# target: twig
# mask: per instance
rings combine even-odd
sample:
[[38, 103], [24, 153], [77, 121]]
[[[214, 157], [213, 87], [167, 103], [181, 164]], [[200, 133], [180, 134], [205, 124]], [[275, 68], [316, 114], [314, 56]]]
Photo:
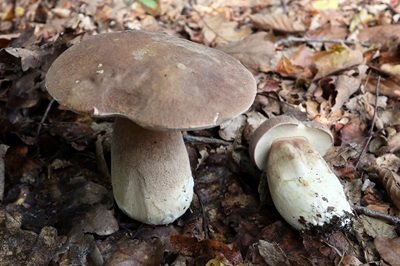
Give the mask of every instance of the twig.
[[184, 134], [183, 137], [184, 141], [188, 143], [193, 143], [208, 144], [221, 145], [228, 146], [233, 144], [230, 142], [218, 139], [213, 138], [203, 137], [190, 135]]
[[400, 224], [400, 218], [387, 214], [378, 211], [372, 210], [362, 206], [352, 205], [352, 209], [358, 214], [362, 214], [375, 218], [381, 219], [389, 222], [392, 224], [397, 225], [395, 224]]
[[339, 44], [354, 45], [358, 43], [365, 47], [371, 46], [367, 43], [363, 42], [359, 43], [360, 42], [351, 41], [340, 39], [335, 39], [325, 38], [315, 39], [304, 37], [298, 37], [290, 36], [290, 37], [280, 40], [276, 42], [276, 46], [284, 45], [287, 46], [293, 43], [332, 43]]
[[358, 158], [355, 168], [358, 169], [359, 165], [360, 165], [361, 159], [365, 152], [373, 136], [373, 132], [375, 125], [377, 115], [378, 103], [379, 92], [380, 82], [381, 77], [379, 75], [378, 80], [375, 89], [375, 101], [374, 112], [371, 125], [369, 130], [368, 137], [368, 138], [361, 151]]
[[45, 121], [52, 106], [55, 101], [53, 98], [49, 103], [41, 120], [39, 123], [36, 134], [38, 137], [39, 135], [44, 122]]
[[201, 210], [202, 216], [202, 224], [205, 238], [209, 240], [208, 219], [206, 215], [204, 205], [199, 193], [198, 192], [196, 187], [194, 187], [194, 192], [196, 195], [198, 199]]

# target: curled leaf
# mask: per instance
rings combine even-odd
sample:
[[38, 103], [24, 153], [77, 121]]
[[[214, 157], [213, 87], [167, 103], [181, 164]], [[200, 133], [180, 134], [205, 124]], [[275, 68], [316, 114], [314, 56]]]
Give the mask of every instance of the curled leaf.
[[396, 173], [386, 168], [382, 168], [378, 169], [378, 174], [382, 179], [382, 181], [387, 191], [395, 206], [399, 209], [400, 209], [400, 176]]

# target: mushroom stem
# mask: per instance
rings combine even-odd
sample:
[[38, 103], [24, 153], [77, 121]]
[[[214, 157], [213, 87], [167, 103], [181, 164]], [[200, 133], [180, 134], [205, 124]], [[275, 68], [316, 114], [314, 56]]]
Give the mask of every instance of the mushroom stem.
[[312, 147], [307, 139], [303, 137], [291, 138], [281, 138], [274, 141], [271, 146], [265, 168], [268, 179], [268, 184], [271, 196], [278, 211], [288, 223], [295, 228], [300, 230], [328, 224], [336, 223], [339, 227], [343, 227], [351, 222], [344, 217], [351, 213], [351, 209], [344, 193], [342, 185], [336, 176], [331, 170], [321, 155]]
[[115, 118], [112, 148], [112, 167], [111, 165], [113, 191], [115, 199], [120, 209], [133, 219], [149, 224], [167, 224], [172, 222], [184, 213], [190, 205], [192, 199], [194, 182], [192, 177], [188, 155], [180, 131], [166, 132], [154, 131], [145, 129], [125, 118]]

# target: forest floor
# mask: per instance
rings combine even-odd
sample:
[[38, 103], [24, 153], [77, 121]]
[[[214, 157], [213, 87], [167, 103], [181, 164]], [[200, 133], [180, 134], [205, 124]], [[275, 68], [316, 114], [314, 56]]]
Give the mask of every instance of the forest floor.
[[[0, 265], [297, 265], [400, 265], [400, 175], [400, 1], [331, 1], [223, 0], [209, 1], [161, 0], [152, 7], [144, 5], [154, 1], [108, 0], [19, 0], [2, 0], [0, 7]], [[134, 221], [122, 213], [114, 203], [109, 176], [110, 146], [113, 119], [97, 119], [67, 110], [52, 99], [44, 85], [45, 76], [50, 65], [62, 52], [88, 35], [123, 30], [142, 30], [164, 32], [221, 50], [235, 57], [253, 73], [257, 83], [257, 95], [252, 106], [247, 112], [217, 128], [184, 133], [195, 182], [195, 196], [189, 210], [174, 223], [164, 226], [151, 226]], [[258, 184], [265, 177], [252, 163], [248, 153], [249, 140], [254, 131], [265, 119], [286, 114], [302, 121], [313, 120], [328, 126], [334, 137], [334, 146], [324, 158], [341, 181], [349, 201], [354, 207], [353, 226], [348, 230], [339, 230], [320, 235], [309, 232], [298, 232], [285, 222], [275, 208], [266, 191], [259, 191]], [[260, 192], [266, 200], [260, 201]]]

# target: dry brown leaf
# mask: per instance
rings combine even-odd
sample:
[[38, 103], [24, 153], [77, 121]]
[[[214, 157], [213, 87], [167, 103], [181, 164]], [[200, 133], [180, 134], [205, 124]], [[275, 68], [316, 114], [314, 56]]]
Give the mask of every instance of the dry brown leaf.
[[391, 239], [384, 237], [378, 237], [374, 239], [374, 244], [380, 255], [383, 259], [384, 260], [392, 266], [400, 266], [400, 237], [398, 237]]
[[301, 75], [302, 72], [304, 72], [304, 68], [300, 66], [297, 66], [292, 63], [290, 59], [289, 60], [286, 56], [282, 56], [278, 63], [277, 68], [276, 66], [276, 71], [282, 75], [283, 76], [295, 77]]
[[173, 235], [170, 239], [173, 250], [182, 254], [186, 256], [195, 257], [208, 255], [211, 258], [217, 258], [223, 260], [225, 264], [232, 265], [230, 264], [237, 265], [243, 262], [241, 254], [237, 248], [231, 245], [227, 245], [217, 240], [205, 239], [200, 241], [194, 237], [190, 237], [182, 235]]
[[345, 46], [339, 45], [335, 45], [329, 50], [316, 53], [313, 57], [315, 66], [318, 71], [314, 79], [316, 80], [339, 71], [349, 68], [353, 66], [361, 64], [363, 61], [363, 55], [361, 51], [357, 50], [352, 50]]
[[262, 71], [265, 72], [272, 70], [271, 60], [276, 54], [274, 45], [269, 34], [264, 32], [258, 32], [260, 33], [253, 34], [240, 41], [231, 43], [222, 46], [216, 47], [219, 49], [229, 54], [237, 59], [250, 70], [254, 72]]
[[351, 95], [355, 93], [359, 88], [361, 83], [360, 79], [350, 76], [344, 75], [340, 75], [339, 77], [338, 75], [336, 82], [335, 82], [337, 94], [335, 99], [335, 103], [331, 111], [334, 112], [339, 111], [345, 103], [349, 100]]
[[389, 138], [388, 143], [389, 151], [392, 153], [396, 152], [400, 150], [400, 132], [397, 133]]
[[381, 70], [385, 72], [395, 76], [399, 76], [400, 78], [400, 65], [398, 64], [382, 64], [380, 67]]
[[216, 15], [206, 15], [203, 20], [204, 24], [202, 31], [204, 36], [204, 40], [205, 44], [209, 44], [213, 43], [220, 44], [226, 44], [226, 43], [239, 41], [250, 35], [252, 31], [249, 26], [245, 26], [239, 27], [238, 23], [234, 21], [228, 21], [225, 17], [224, 13], [219, 13]]
[[398, 157], [394, 154], [390, 153], [386, 153], [376, 159], [376, 162], [377, 166], [396, 172], [399, 170], [400, 166], [400, 158]]
[[338, 26], [333, 26], [330, 24], [325, 24], [325, 25], [314, 30], [306, 32], [306, 37], [308, 37], [314, 39], [330, 38], [331, 39], [345, 39], [348, 33], [348, 29], [346, 27]]
[[360, 31], [358, 35], [358, 39], [362, 42], [367, 42], [375, 44], [380, 44], [382, 45], [394, 39], [400, 39], [400, 24], [386, 24], [388, 25], [383, 25], [372, 27], [366, 28]]
[[244, 115], [240, 115], [230, 120], [225, 122], [220, 125], [219, 136], [223, 139], [227, 141], [232, 141], [236, 139], [240, 139], [242, 135], [242, 131], [246, 121], [246, 117]]
[[251, 15], [250, 18], [254, 26], [259, 29], [264, 30], [272, 30], [289, 33], [296, 33], [305, 31], [306, 27], [302, 23], [295, 21], [290, 17], [286, 15], [277, 13], [275, 14], [259, 14]]
[[396, 173], [386, 168], [379, 168], [378, 170], [378, 174], [382, 179], [382, 181], [385, 187], [387, 192], [392, 200], [395, 206], [399, 209], [400, 209], [400, 176]]
[[267, 265], [273, 266], [277, 266], [284, 265], [287, 261], [286, 256], [283, 251], [279, 246], [277, 243], [271, 243], [267, 241], [261, 240], [259, 240], [258, 247], [259, 252], [262, 257]]

